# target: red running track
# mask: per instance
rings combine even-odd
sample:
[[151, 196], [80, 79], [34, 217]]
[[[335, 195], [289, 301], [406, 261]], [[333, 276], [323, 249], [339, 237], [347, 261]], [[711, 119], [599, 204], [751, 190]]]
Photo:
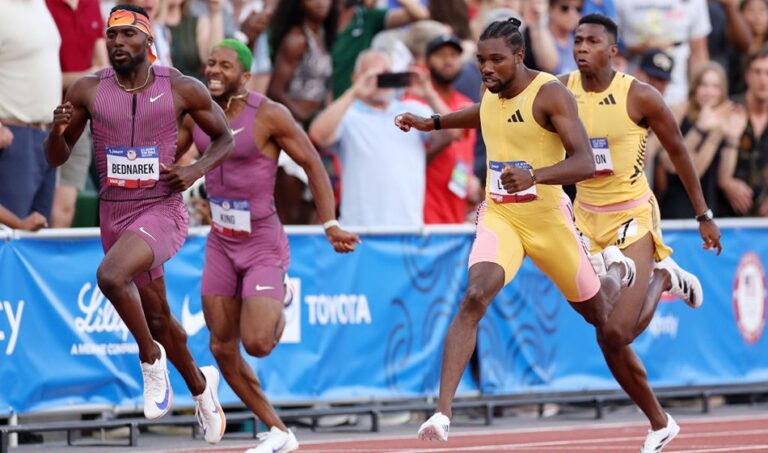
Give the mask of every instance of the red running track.
[[[603, 423], [592, 425], [515, 430], [498, 430], [488, 429], [452, 434], [447, 443], [423, 442], [411, 437], [374, 437], [350, 441], [341, 439], [301, 443], [300, 453], [371, 453], [522, 452], [528, 453], [559, 452], [634, 453], [638, 451], [645, 437], [649, 425], [641, 423], [622, 423], [618, 424]], [[757, 415], [746, 417], [712, 418], [691, 420], [677, 419], [682, 428], [679, 435], [665, 448], [663, 452], [695, 453], [768, 452], [768, 415]], [[243, 447], [222, 447], [217, 448], [190, 450], [184, 452], [198, 451], [209, 453], [213, 451], [226, 452], [242, 451]]]

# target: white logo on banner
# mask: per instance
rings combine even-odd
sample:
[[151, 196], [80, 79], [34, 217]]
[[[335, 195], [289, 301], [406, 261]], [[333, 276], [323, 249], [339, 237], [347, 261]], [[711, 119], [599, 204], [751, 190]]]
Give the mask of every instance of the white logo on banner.
[[[82, 286], [78, 296], [78, 307], [82, 316], [75, 317], [74, 322], [75, 330], [82, 334], [89, 334], [111, 333], [122, 338], [123, 343], [97, 343], [93, 341], [72, 344], [70, 351], [71, 355], [105, 355], [138, 354], [138, 347], [134, 341], [128, 342], [129, 331], [112, 304], [107, 300], [98, 287], [87, 282]], [[90, 297], [87, 296], [90, 290]]]
[[195, 313], [191, 313], [189, 307], [189, 296], [187, 295], [184, 299], [182, 306], [182, 310], [181, 319], [183, 327], [188, 336], [193, 336], [195, 335], [206, 326], [204, 312], [201, 310]]
[[292, 303], [283, 310], [286, 323], [280, 343], [285, 343], [292, 344], [301, 342], [301, 280], [298, 278], [289, 278], [288, 284], [293, 292]]
[[4, 300], [0, 305], [0, 311], [4, 312], [7, 321], [9, 326], [9, 335], [7, 335], [5, 330], [0, 329], [0, 341], [8, 341], [5, 351], [5, 355], [11, 355], [15, 348], [20, 330], [23, 311], [25, 303], [23, 300], [19, 300], [15, 307], [13, 305], [10, 301]]
[[736, 272], [733, 293], [733, 302], [737, 325], [742, 336], [748, 344], [756, 343], [763, 333], [766, 315], [766, 292], [765, 271], [759, 256], [749, 251], [741, 259]]
[[657, 312], [652, 319], [648, 327], [648, 331], [653, 338], [658, 338], [663, 335], [667, 335], [675, 339], [678, 333], [679, 319], [673, 315], [662, 315]]
[[316, 324], [325, 325], [331, 324], [333, 325], [340, 324], [344, 325], [351, 324], [371, 324], [372, 320], [368, 301], [366, 296], [362, 294], [322, 295], [307, 295], [304, 300], [309, 309], [309, 322], [312, 326]]

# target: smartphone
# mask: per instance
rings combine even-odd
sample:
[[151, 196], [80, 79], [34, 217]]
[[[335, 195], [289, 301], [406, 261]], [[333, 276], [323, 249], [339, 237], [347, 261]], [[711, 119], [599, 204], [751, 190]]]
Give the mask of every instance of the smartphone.
[[397, 72], [383, 73], [377, 76], [377, 87], [382, 88], [402, 88], [410, 86], [413, 78], [414, 74], [410, 72]]

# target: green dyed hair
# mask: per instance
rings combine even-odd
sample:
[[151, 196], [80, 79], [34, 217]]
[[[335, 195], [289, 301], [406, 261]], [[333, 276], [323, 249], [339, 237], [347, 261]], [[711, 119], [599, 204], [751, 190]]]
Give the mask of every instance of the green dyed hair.
[[225, 47], [234, 50], [237, 54], [237, 59], [242, 66], [244, 71], [250, 72], [253, 61], [253, 56], [251, 50], [247, 46], [237, 39], [228, 38], [220, 41], [214, 47]]

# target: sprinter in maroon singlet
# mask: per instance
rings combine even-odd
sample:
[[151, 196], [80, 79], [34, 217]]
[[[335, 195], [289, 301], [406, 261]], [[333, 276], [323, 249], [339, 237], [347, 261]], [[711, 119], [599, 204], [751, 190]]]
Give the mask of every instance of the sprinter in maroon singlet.
[[[274, 192], [278, 154], [283, 150], [306, 171], [314, 199], [328, 240], [337, 252], [352, 252], [359, 241], [358, 237], [341, 229], [335, 218], [335, 206], [329, 179], [312, 144], [285, 107], [245, 88], [252, 62], [250, 50], [239, 41], [228, 39], [217, 44], [212, 51], [205, 70], [206, 83], [213, 98], [225, 111], [235, 139], [235, 150], [222, 166], [206, 173], [205, 181], [213, 222], [207, 243], [202, 285], [203, 306], [207, 324], [211, 332], [210, 347], [226, 380], [238, 396], [271, 430], [253, 452], [286, 453], [297, 449], [299, 444], [271, 407], [254, 372], [240, 355], [240, 342], [251, 356], [262, 357], [268, 355], [279, 341], [285, 326], [283, 311], [286, 287], [283, 280], [289, 264], [288, 242], [275, 209]], [[179, 135], [180, 152], [185, 151], [193, 140], [199, 150], [208, 149], [209, 137], [189, 120], [185, 120]]]
[[[137, 342], [144, 381], [144, 413], [149, 418], [159, 418], [171, 409], [173, 393], [169, 382], [166, 355], [181, 373], [193, 395], [206, 440], [213, 443], [221, 439], [226, 423], [217, 395], [219, 374], [215, 367], [198, 368], [190, 354], [183, 328], [171, 315], [167, 301], [162, 267], [181, 247], [187, 232], [187, 212], [180, 193], [205, 173], [220, 165], [232, 151], [233, 140], [223, 112], [211, 99], [204, 86], [172, 69], [151, 64], [151, 25], [143, 8], [118, 4], [112, 11], [107, 24], [106, 45], [112, 67], [78, 80], [67, 93], [65, 102], [54, 111], [54, 125], [45, 143], [46, 156], [51, 165], [58, 166], [67, 160], [70, 150], [81, 134], [87, 121], [91, 121], [96, 163], [100, 179], [100, 221], [102, 242], [106, 255], [97, 272], [98, 287], [114, 306]], [[185, 115], [190, 117], [213, 139], [203, 158], [193, 165], [185, 167], [174, 165], [178, 126]]]

